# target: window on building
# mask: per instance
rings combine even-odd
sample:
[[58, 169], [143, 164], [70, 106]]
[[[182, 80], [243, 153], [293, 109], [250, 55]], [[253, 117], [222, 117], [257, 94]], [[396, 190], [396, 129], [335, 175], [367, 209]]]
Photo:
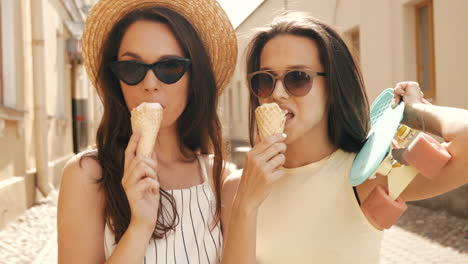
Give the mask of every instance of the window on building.
[[425, 0], [415, 6], [416, 30], [417, 77], [419, 83], [426, 97], [431, 98], [435, 97], [435, 74], [434, 51], [433, 22], [433, 0]]

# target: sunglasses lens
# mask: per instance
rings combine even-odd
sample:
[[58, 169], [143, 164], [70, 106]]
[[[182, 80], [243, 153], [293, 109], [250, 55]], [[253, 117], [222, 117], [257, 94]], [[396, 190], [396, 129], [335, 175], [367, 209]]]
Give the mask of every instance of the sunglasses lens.
[[153, 70], [159, 79], [163, 82], [167, 84], [172, 84], [176, 82], [183, 76], [186, 71], [188, 67], [187, 66], [188, 62], [183, 60], [173, 59], [169, 60], [167, 60], [159, 62], [153, 69]]
[[255, 95], [259, 97], [266, 97], [270, 96], [273, 86], [274, 81], [272, 77], [269, 75], [265, 73], [258, 73], [254, 75], [253, 75], [251, 79], [250, 84], [251, 88]]
[[147, 71], [146, 67], [136, 62], [132, 61], [120, 61], [120, 62], [113, 64], [112, 64], [111, 68], [114, 73], [118, 78], [124, 82], [129, 85], [135, 85], [139, 83], [145, 76]]
[[285, 75], [284, 80], [285, 85], [290, 93], [295, 96], [303, 96], [307, 94], [310, 90], [312, 87], [312, 77], [308, 74], [306, 72], [300, 71], [292, 71], [288, 73]]

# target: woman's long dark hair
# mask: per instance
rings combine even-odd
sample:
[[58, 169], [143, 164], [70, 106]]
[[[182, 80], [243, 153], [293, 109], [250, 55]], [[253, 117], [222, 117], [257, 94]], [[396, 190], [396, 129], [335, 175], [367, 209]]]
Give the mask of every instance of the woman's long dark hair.
[[[150, 8], [132, 11], [113, 27], [101, 51], [102, 57], [99, 69], [99, 74], [96, 81], [99, 87], [104, 110], [103, 116], [98, 129], [96, 138], [97, 150], [94, 155], [102, 168], [102, 176], [99, 182], [105, 193], [105, 217], [118, 242], [129, 225], [131, 213], [128, 201], [121, 182], [124, 169], [124, 152], [132, 133], [130, 118], [130, 112], [125, 102], [118, 79], [114, 76], [108, 66], [110, 62], [116, 61], [119, 47], [122, 39], [128, 27], [137, 21], [142, 20], [152, 21], [167, 24], [172, 30], [184, 52], [191, 59], [190, 80], [186, 107], [177, 121], [177, 131], [181, 152], [188, 158], [197, 152], [204, 154], [214, 153], [213, 176], [216, 201], [215, 224], [219, 219], [221, 206], [220, 201], [221, 178], [223, 171], [223, 148], [221, 125], [217, 112], [218, 101], [216, 84], [209, 57], [198, 34], [190, 23], [183, 17], [170, 9], [162, 8]], [[158, 214], [158, 221], [152, 237], [158, 239], [163, 237], [169, 230], [174, 229], [177, 224], [178, 218], [174, 199], [170, 193], [161, 189], [161, 199], [167, 199], [172, 208], [168, 209], [160, 202]]]
[[[258, 71], [260, 66], [260, 55], [267, 42], [277, 36], [282, 35], [293, 35], [306, 37], [312, 40], [317, 44], [320, 55], [320, 61], [327, 75], [326, 80], [326, 91], [328, 120], [328, 136], [331, 143], [335, 146], [349, 152], [357, 152], [363, 147], [369, 128], [369, 106], [361, 72], [352, 54], [338, 33], [328, 25], [303, 13], [291, 12], [278, 17], [268, 26], [259, 30], [249, 45], [247, 53], [247, 73]], [[250, 93], [249, 116], [249, 134], [251, 146], [253, 145], [256, 125], [254, 111], [259, 104], [258, 99]]]

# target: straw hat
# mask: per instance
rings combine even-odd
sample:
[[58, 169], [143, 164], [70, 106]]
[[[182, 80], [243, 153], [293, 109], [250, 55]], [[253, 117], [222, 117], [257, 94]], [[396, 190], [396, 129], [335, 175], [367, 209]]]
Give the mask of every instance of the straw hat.
[[236, 65], [237, 53], [237, 40], [233, 27], [224, 11], [216, 0], [99, 0], [92, 8], [86, 21], [82, 40], [83, 58], [86, 70], [98, 92], [100, 95], [100, 89], [97, 82], [97, 75], [102, 53], [101, 49], [113, 26], [125, 16], [129, 13], [137, 9], [152, 7], [162, 7], [170, 9], [180, 14], [191, 23], [200, 37], [209, 55], [218, 90], [219, 95], [229, 82]]

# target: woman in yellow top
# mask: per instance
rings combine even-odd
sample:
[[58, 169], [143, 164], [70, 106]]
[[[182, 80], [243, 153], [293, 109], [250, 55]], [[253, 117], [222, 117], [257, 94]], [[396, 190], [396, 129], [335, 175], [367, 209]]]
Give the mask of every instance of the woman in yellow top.
[[[363, 215], [359, 205], [378, 184], [386, 185], [386, 177], [380, 176], [374, 181], [366, 181], [355, 189], [347, 182], [354, 157], [362, 147], [369, 129], [369, 106], [360, 70], [340, 35], [328, 25], [302, 14], [290, 13], [275, 19], [272, 24], [258, 32], [250, 44], [247, 59], [247, 68], [252, 92], [250, 98], [250, 137], [254, 147], [247, 155], [243, 172], [231, 175], [225, 183], [223, 189], [223, 203], [232, 210], [223, 210], [224, 225], [230, 221], [225, 233], [224, 263], [234, 263], [227, 260], [237, 255], [236, 263], [347, 263], [378, 263], [382, 232], [374, 228]], [[424, 120], [426, 130], [443, 138], [452, 158], [436, 179], [429, 181], [418, 175], [400, 197], [407, 201], [424, 199], [447, 192], [468, 182], [468, 111], [464, 110], [423, 104], [423, 98], [418, 83], [406, 82], [397, 84], [394, 90], [397, 100], [403, 99], [406, 105], [403, 123], [415, 129], [423, 128], [419, 120]], [[253, 112], [258, 105], [274, 102], [288, 112], [284, 135], [278, 134], [261, 141], [255, 139], [255, 116]]]

